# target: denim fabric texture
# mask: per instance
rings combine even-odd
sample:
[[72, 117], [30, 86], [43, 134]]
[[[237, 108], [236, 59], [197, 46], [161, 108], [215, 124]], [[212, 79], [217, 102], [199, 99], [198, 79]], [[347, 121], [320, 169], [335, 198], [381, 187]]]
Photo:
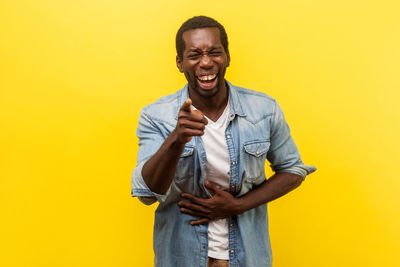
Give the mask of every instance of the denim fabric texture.
[[[180, 107], [188, 97], [188, 84], [174, 94], [163, 97], [142, 109], [140, 113], [137, 135], [139, 139], [139, 147], [137, 155], [137, 164], [132, 175], [132, 196], [137, 197], [148, 206], [158, 200], [159, 204], [155, 212], [153, 246], [155, 254], [154, 264], [158, 267], [190, 267], [194, 266], [205, 267], [207, 263], [208, 224], [192, 226], [189, 222], [198, 218], [181, 212], [177, 203], [181, 200], [180, 193], [187, 192], [205, 198], [211, 197], [204, 185], [204, 169], [206, 165], [206, 154], [200, 137], [195, 137], [186, 144], [180, 157], [173, 181], [166, 193], [162, 195], [152, 192], [147, 186], [142, 177], [142, 168], [145, 163], [160, 147], [164, 141], [175, 128]], [[297, 148], [293, 140], [281, 109], [275, 100], [266, 94], [235, 86], [227, 81], [230, 97], [229, 121], [225, 134], [230, 160], [230, 193], [236, 197], [240, 197], [266, 181], [265, 166], [267, 159], [274, 172], [288, 172], [305, 177], [317, 169], [313, 166], [303, 164]], [[269, 236], [267, 204], [265, 204], [228, 219], [229, 237], [229, 267], [239, 267], [272, 266], [272, 256]]]

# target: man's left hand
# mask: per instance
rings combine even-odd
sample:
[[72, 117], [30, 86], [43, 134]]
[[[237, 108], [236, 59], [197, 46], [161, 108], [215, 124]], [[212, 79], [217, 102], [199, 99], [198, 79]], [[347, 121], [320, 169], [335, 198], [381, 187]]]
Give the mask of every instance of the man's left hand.
[[234, 197], [228, 192], [224, 191], [213, 184], [206, 179], [204, 183], [206, 188], [210, 190], [213, 195], [211, 198], [200, 198], [188, 193], [181, 194], [182, 197], [190, 200], [192, 202], [180, 201], [178, 204], [180, 207], [181, 212], [195, 216], [200, 217], [200, 219], [191, 221], [191, 225], [204, 224], [217, 219], [228, 218], [241, 213], [240, 208], [240, 200]]

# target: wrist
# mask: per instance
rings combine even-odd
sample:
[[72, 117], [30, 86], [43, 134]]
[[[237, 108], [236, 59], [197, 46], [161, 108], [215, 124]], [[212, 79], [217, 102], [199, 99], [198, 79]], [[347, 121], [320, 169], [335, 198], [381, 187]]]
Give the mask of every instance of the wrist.
[[186, 143], [187, 142], [183, 142], [185, 141], [180, 140], [179, 135], [178, 136], [177, 132], [175, 128], [171, 133], [169, 137], [170, 137], [171, 142], [171, 146], [177, 148], [179, 150], [183, 148]]
[[235, 204], [233, 210], [234, 208], [235, 215], [241, 214], [246, 211], [246, 207], [244, 199], [239, 197], [240, 198], [235, 198]]

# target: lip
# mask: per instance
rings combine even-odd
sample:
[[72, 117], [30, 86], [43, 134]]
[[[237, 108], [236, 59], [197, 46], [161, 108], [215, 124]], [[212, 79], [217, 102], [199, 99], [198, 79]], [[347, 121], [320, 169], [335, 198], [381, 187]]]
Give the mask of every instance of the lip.
[[218, 76], [218, 73], [202, 73], [194, 76], [196, 76], [196, 78], [197, 78], [205, 76], [214, 75]]
[[[218, 82], [218, 78], [219, 78], [217, 74], [216, 75], [216, 76], [212, 82], [206, 82], [200, 81], [197, 77], [200, 77], [198, 76], [196, 76], [196, 78], [197, 83], [201, 89], [205, 90], [209, 90], [214, 88], [216, 87]], [[204, 76], [205, 75], [200, 75], [200, 76]], [[210, 75], [212, 74], [208, 74], [206, 75]]]

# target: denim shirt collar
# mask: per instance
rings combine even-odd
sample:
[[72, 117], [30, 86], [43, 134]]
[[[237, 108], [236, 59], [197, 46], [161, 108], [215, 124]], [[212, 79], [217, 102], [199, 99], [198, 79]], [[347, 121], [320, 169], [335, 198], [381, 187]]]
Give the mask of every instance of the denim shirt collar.
[[[240, 116], [245, 117], [246, 115], [243, 110], [240, 101], [240, 99], [237, 92], [236, 86], [232, 85], [229, 81], [225, 80], [226, 83], [228, 87], [230, 98], [230, 112], [229, 119], [232, 120], [235, 116], [236, 115]], [[178, 98], [178, 102], [176, 115], [176, 119], [178, 119], [178, 115], [180, 107], [181, 107], [185, 100], [189, 98], [188, 88], [188, 84], [186, 84], [182, 89], [180, 92], [180, 97]]]

